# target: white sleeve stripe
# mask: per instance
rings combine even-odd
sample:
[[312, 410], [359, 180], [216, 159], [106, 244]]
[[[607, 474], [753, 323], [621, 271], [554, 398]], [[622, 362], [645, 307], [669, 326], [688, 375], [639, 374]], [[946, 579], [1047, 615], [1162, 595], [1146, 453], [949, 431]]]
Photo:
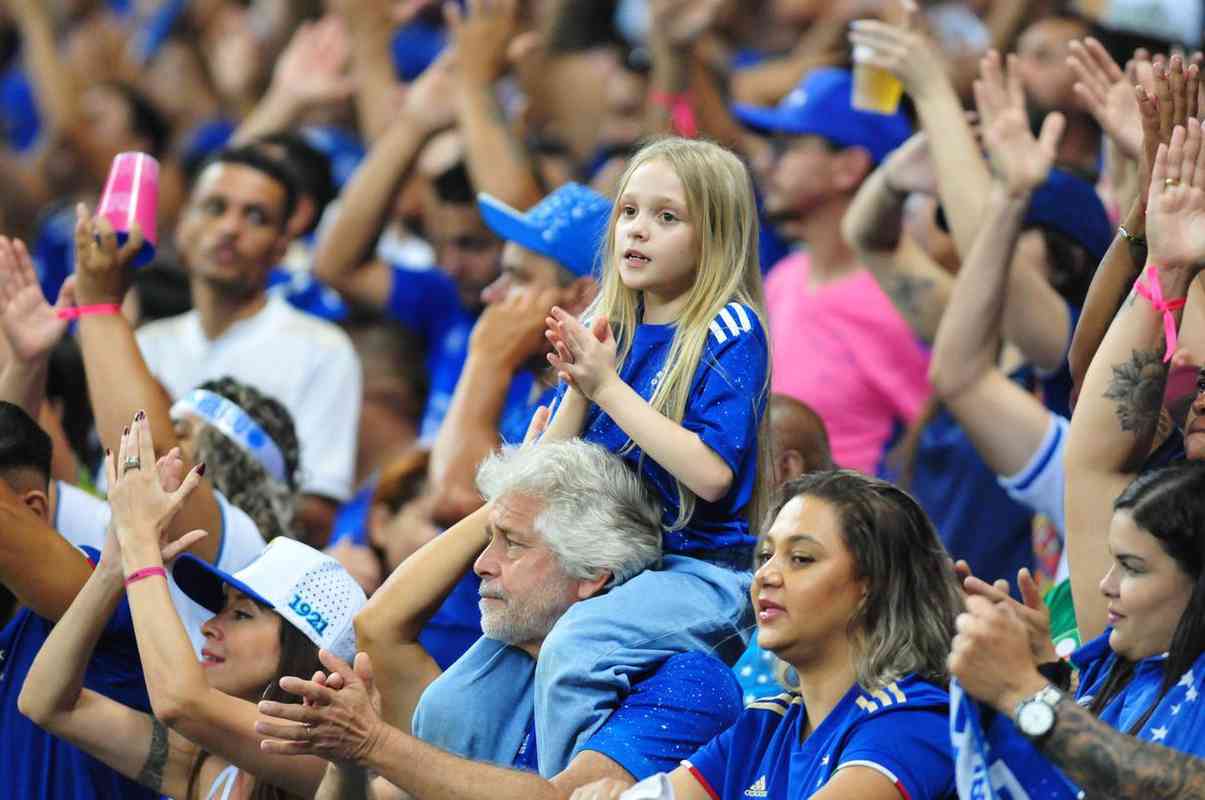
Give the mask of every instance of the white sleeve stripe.
[[856, 766], [869, 768], [875, 770], [889, 779], [902, 792], [906, 791], [895, 774], [890, 770], [884, 766], [875, 762], [864, 760], [852, 760], [840, 763], [835, 771], [839, 771], [844, 768]]
[[722, 343], [726, 341], [728, 337], [717, 322], [713, 320], [709, 325], [711, 332], [716, 339], [718, 343]]
[[748, 316], [743, 306], [739, 303], [732, 303], [728, 305], [733, 310], [739, 320], [741, 329], [746, 332], [751, 331], [751, 324]]
[[724, 323], [733, 336], [739, 335], [741, 331], [736, 321], [729, 312], [726, 307], [719, 312], [719, 318], [722, 319]]

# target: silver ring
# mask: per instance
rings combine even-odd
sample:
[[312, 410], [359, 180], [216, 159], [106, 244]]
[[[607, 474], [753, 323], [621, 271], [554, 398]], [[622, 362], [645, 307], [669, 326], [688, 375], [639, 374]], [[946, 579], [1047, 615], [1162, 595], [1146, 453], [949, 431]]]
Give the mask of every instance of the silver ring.
[[135, 457], [129, 457], [124, 461], [122, 473], [124, 475], [127, 471], [140, 469], [140, 460]]

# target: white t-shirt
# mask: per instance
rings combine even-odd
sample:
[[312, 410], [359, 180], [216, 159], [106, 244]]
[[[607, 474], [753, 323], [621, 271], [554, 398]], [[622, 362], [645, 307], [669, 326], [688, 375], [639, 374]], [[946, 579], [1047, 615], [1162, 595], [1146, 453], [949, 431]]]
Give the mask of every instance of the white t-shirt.
[[1046, 434], [1027, 465], [1014, 475], [998, 477], [998, 483], [1014, 500], [1050, 518], [1064, 544], [1057, 571], [1055, 581], [1061, 581], [1069, 576], [1064, 508], [1064, 494], [1065, 480], [1064, 457], [1069, 421], [1057, 414], [1049, 413], [1050, 422]]
[[[77, 546], [89, 546], [99, 551], [103, 548], [111, 511], [107, 503], [74, 486], [56, 481], [57, 497], [53, 525], [68, 541]], [[214, 494], [222, 514], [221, 531], [209, 533], [222, 536], [214, 566], [226, 573], [233, 573], [245, 567], [259, 555], [265, 547], [265, 543], [252, 519], [215, 490]], [[193, 601], [176, 584], [169, 570], [168, 583], [173, 601], [198, 655], [204, 643], [200, 626], [214, 614]]]
[[148, 324], [137, 330], [137, 340], [148, 367], [175, 400], [207, 380], [230, 376], [276, 398], [291, 412], [300, 443], [301, 491], [343, 501], [351, 496], [362, 389], [361, 364], [348, 336], [338, 326], [294, 309], [280, 297], [270, 296], [264, 308], [252, 317], [236, 322], [215, 341], [204, 336], [197, 310]]

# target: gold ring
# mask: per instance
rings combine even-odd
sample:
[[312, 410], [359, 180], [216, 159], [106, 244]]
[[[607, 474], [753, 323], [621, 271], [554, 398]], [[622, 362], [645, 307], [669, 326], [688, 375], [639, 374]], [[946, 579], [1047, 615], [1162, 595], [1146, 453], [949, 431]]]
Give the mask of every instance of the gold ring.
[[1165, 188], [1180, 185], [1180, 179], [1165, 178], [1164, 183]]

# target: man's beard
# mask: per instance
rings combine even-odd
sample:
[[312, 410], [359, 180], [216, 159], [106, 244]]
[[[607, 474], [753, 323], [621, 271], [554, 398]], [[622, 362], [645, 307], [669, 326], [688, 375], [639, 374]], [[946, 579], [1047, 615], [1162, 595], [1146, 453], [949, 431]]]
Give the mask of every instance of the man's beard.
[[490, 604], [480, 603], [482, 632], [486, 637], [515, 646], [542, 640], [568, 608], [561, 587], [554, 583], [542, 585], [520, 604], [499, 589], [488, 588], [483, 585], [480, 591], [482, 598], [491, 597], [502, 600], [501, 604]]

